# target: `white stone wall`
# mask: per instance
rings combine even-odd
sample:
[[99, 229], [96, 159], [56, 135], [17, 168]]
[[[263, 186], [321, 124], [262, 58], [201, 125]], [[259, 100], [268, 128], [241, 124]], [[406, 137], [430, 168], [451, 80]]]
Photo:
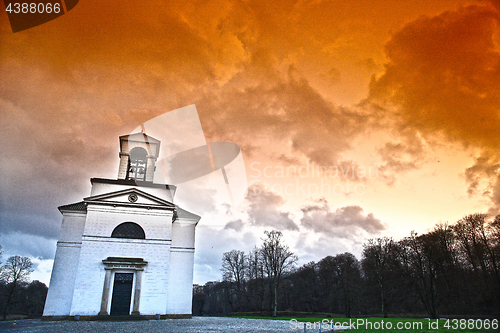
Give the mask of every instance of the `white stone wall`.
[[[145, 149], [147, 151], [147, 155], [153, 157], [158, 157], [159, 153], [159, 144], [153, 143], [155, 142], [147, 143], [144, 141], [124, 141], [122, 143], [121, 152], [124, 153], [129, 154], [132, 149], [138, 147]], [[135, 139], [135, 140], [139, 139], [139, 140], [143, 139], [140, 137]]]
[[[167, 301], [168, 279], [170, 241], [157, 241], [130, 239], [89, 237], [84, 237], [73, 298], [73, 302], [70, 315], [97, 315], [101, 308], [101, 303], [104, 284], [105, 270], [102, 260], [111, 257], [142, 258], [149, 263], [144, 267], [141, 288], [141, 295], [139, 311], [144, 315], [152, 315], [164, 312]], [[111, 306], [112, 283], [111, 285], [108, 306], [108, 314]], [[116, 270], [120, 272], [128, 270]]]
[[170, 266], [169, 279], [169, 301], [167, 309], [167, 313], [172, 314], [191, 314], [192, 308], [192, 296], [193, 274], [194, 259], [195, 229], [197, 220], [182, 218], [178, 218], [172, 225], [172, 242]]
[[169, 314], [192, 314], [192, 299], [193, 277], [194, 254], [194, 250], [176, 248], [171, 250], [169, 280], [169, 290], [168, 305], [166, 311]]
[[86, 212], [64, 212], [63, 215], [63, 219], [61, 225], [60, 233], [59, 238], [59, 242], [76, 242], [81, 243], [83, 231], [85, 226], [86, 216]]
[[[139, 311], [143, 315], [168, 314], [191, 314], [195, 234], [195, 228], [199, 218], [192, 214], [192, 218], [180, 217], [172, 224], [173, 211], [151, 207], [158, 202], [139, 196], [137, 203], [152, 204], [149, 208], [125, 206], [128, 202], [128, 195], [108, 199], [121, 202], [120, 205], [88, 203], [86, 213], [65, 212], [62, 224], [44, 316], [85, 315], [92, 316], [100, 313], [105, 277], [105, 266], [101, 261], [109, 257], [140, 258], [147, 262], [142, 273], [141, 293]], [[123, 222], [134, 222], [141, 226], [145, 233], [146, 239], [127, 239], [110, 237], [114, 229]], [[95, 182], [92, 187], [91, 196], [124, 190], [133, 187], [128, 185], [108, 184]], [[144, 187], [136, 186], [142, 191], [167, 201], [173, 202], [173, 192], [164, 188]], [[112, 271], [107, 310], [109, 314], [111, 306], [114, 275], [117, 271], [138, 273], [134, 270], [120, 268]], [[134, 295], [132, 295], [131, 310], [133, 305]], [[135, 274], [134, 284], [138, 281]]]
[[58, 242], [55, 256], [51, 278], [43, 315], [46, 316], [56, 316], [69, 315], [71, 307], [74, 288], [80, 253], [83, 229], [84, 229], [86, 215], [83, 211], [82, 213], [64, 213]]
[[[141, 286], [141, 296], [139, 310], [141, 314], [151, 314], [164, 313], [167, 302], [168, 278], [170, 259], [171, 231], [172, 211], [164, 210], [127, 207], [116, 207], [89, 203], [87, 210], [87, 219], [85, 227], [77, 279], [75, 285], [71, 315], [97, 315], [100, 310], [104, 284], [105, 270], [102, 261], [109, 257], [118, 257], [141, 258], [149, 263], [144, 267]], [[134, 239], [110, 238], [115, 227], [124, 222], [135, 222], [143, 228], [146, 236], [146, 240]], [[111, 302], [112, 288], [111, 286], [108, 308], [109, 313]]]
[[172, 218], [172, 212], [168, 210], [151, 209], [122, 207], [116, 207], [104, 205], [89, 204], [87, 210], [87, 221], [85, 226], [84, 235], [91, 236], [110, 237], [114, 229], [120, 224], [124, 222], [135, 222], [143, 228], [147, 239], [154, 239], [171, 240]]
[[190, 249], [194, 249], [195, 245], [195, 229], [197, 221], [186, 219], [178, 218], [172, 225], [172, 247], [180, 247]]

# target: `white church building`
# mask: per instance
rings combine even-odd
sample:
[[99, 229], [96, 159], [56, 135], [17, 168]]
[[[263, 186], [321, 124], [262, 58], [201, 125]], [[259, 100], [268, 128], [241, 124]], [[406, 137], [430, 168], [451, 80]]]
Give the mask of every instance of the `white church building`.
[[163, 318], [183, 318], [191, 316], [195, 234], [195, 228], [201, 217], [184, 210], [174, 204], [175, 186], [153, 183], [156, 161], [159, 155], [160, 141], [142, 133], [120, 136], [119, 170], [117, 179], [91, 178], [91, 195], [79, 202], [58, 207], [63, 216], [48, 293], [43, 315], [46, 320], [77, 316], [90, 319], [95, 316], [136, 315], [153, 318], [159, 315]]

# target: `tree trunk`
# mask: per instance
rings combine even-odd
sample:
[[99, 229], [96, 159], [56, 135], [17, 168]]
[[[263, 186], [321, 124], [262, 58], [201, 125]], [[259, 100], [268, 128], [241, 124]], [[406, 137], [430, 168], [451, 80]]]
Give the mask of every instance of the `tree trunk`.
[[379, 279], [379, 284], [381, 299], [381, 311], [384, 318], [387, 318], [387, 312], [385, 296], [383, 285], [383, 284]]
[[277, 315], [277, 302], [278, 304], [277, 299], [277, 285], [275, 282], [274, 289], [274, 302], [273, 317], [276, 317]]
[[8, 294], [6, 302], [4, 306], [3, 313], [3, 320], [6, 320], [7, 315], [9, 311], [9, 307], [11, 304], [13, 295], [15, 291], [16, 287], [16, 286], [13, 281], [11, 284], [6, 286], [6, 289]]

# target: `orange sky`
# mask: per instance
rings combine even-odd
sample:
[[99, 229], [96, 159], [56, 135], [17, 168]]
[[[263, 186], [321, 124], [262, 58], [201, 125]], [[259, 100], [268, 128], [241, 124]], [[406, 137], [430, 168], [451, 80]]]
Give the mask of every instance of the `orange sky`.
[[[413, 229], [423, 233], [439, 221], [452, 222], [466, 214], [478, 212], [500, 212], [500, 1], [447, 0], [437, 1], [318, 1], [150, 1], [146, 3], [82, 0], [72, 11], [43, 25], [13, 34], [5, 12], [0, 15], [0, 44], [1, 180], [2, 244], [6, 253], [52, 259], [61, 218], [55, 207], [87, 197], [90, 177], [116, 178], [118, 138], [156, 115], [195, 103], [208, 140], [233, 142], [241, 146], [252, 191], [273, 189], [269, 196], [252, 196], [229, 215], [208, 201], [199, 208], [206, 215], [197, 235], [197, 280], [217, 279], [221, 252], [243, 246], [245, 251], [258, 243], [264, 229], [281, 228], [295, 251], [305, 261], [350, 250], [357, 255], [366, 238], [384, 236], [403, 237]], [[263, 176], [263, 170], [307, 166], [377, 168], [376, 177], [297, 177]], [[364, 189], [364, 193], [300, 192], [300, 185], [348, 184]], [[220, 245], [209, 243], [215, 233], [225, 241]]]

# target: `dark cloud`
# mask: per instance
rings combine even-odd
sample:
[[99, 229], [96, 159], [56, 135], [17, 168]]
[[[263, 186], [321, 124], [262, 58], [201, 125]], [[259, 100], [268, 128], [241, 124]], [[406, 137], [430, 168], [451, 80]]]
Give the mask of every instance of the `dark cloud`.
[[[392, 170], [396, 173], [418, 168], [424, 155], [422, 149], [422, 137], [430, 142], [440, 135], [465, 146], [478, 149], [483, 152], [474, 165], [466, 171], [466, 178], [469, 184], [469, 194], [476, 191], [480, 178], [484, 176], [489, 180], [486, 190], [494, 206], [498, 207], [499, 201], [496, 197], [497, 174], [493, 175], [491, 170], [496, 170], [499, 156], [500, 136], [500, 52], [496, 38], [500, 32], [500, 15], [498, 9], [498, 2], [492, 2], [497, 8], [488, 5], [464, 7], [456, 11], [448, 11], [433, 17], [424, 16], [406, 25], [392, 36], [385, 49], [389, 60], [383, 75], [371, 81], [369, 99], [375, 111], [385, 115], [388, 120], [393, 122], [407, 142], [388, 143], [379, 151], [385, 163], [380, 171]], [[410, 137], [406, 133], [412, 133]]]
[[493, 205], [488, 212], [492, 215], [500, 214], [500, 158], [496, 152], [492, 152], [484, 151], [480, 157], [475, 158], [475, 164], [465, 170], [465, 178], [468, 184], [468, 194], [470, 195], [481, 194], [489, 198]]
[[[56, 239], [61, 221], [57, 206], [77, 201], [89, 194], [91, 177], [115, 178], [118, 164], [118, 136], [128, 133], [139, 124], [167, 111], [196, 103], [207, 140], [236, 142], [242, 149], [245, 157], [275, 156], [292, 164], [307, 159], [318, 165], [345, 165], [343, 154], [352, 148], [355, 139], [369, 132], [380, 123], [392, 125], [383, 111], [389, 109], [380, 101], [386, 99], [396, 105], [411, 106], [412, 114], [397, 116], [402, 126], [443, 131], [454, 137], [463, 135], [466, 142], [488, 142], [498, 148], [497, 122], [492, 115], [498, 102], [498, 52], [494, 50], [492, 39], [496, 15], [490, 7], [474, 7], [415, 22], [396, 34], [387, 47], [390, 62], [384, 75], [371, 84], [371, 102], [380, 104], [370, 110], [336, 105], [334, 93], [320, 93], [316, 79], [326, 72], [330, 85], [352, 79], [341, 60], [347, 59], [365, 74], [352, 82], [366, 82], [366, 74], [377, 70], [382, 54], [376, 51], [393, 21], [404, 22], [407, 18], [388, 19], [410, 11], [406, 2], [378, 3], [368, 6], [362, 0], [345, 2], [303, 1], [266, 2], [202, 1], [169, 2], [153, 0], [143, 7], [131, 2], [83, 2], [61, 18], [14, 35], [6, 20], [0, 20], [0, 120], [2, 124], [0, 166], [0, 203], [2, 234], [37, 235], [44, 239]], [[298, 228], [290, 213], [281, 209], [283, 198], [273, 194], [251, 197], [249, 215], [254, 225], [293, 230]], [[410, 168], [407, 156], [418, 156], [412, 143], [402, 140], [393, 142], [380, 149], [388, 172], [398, 172]], [[203, 213], [214, 211], [213, 192], [208, 189], [190, 201]], [[454, 49], [445, 42], [460, 25], [458, 40], [465, 44]], [[235, 232], [241, 225], [234, 221], [227, 224], [226, 232]], [[463, 121], [464, 125], [446, 125], [447, 118]], [[468, 107], [478, 117], [467, 119], [464, 111]], [[447, 108], [440, 118], [432, 113], [442, 106]], [[435, 55], [413, 51], [427, 48], [435, 50]], [[463, 54], [468, 65], [456, 64]], [[424, 6], [418, 5], [411, 15], [416, 16]], [[439, 2], [429, 2], [440, 11]], [[373, 17], [383, 18], [375, 26]], [[476, 131], [484, 124], [483, 132]], [[8, 246], [15, 249], [15, 241]]]
[[386, 229], [386, 224], [374, 217], [372, 213], [364, 215], [363, 210], [360, 206], [345, 206], [332, 211], [326, 199], [323, 198], [301, 208], [303, 215], [300, 221], [301, 226], [319, 233], [340, 238], [356, 238], [360, 233], [365, 232], [369, 234], [376, 234]]
[[[2, 152], [0, 156], [0, 172], [2, 176], [0, 180], [0, 209], [2, 217], [2, 229], [5, 233], [20, 231], [29, 234], [52, 238], [57, 237], [61, 221], [61, 216], [57, 209], [58, 206], [78, 201], [90, 193], [90, 177], [115, 176], [118, 163], [112, 163], [117, 152], [118, 140], [116, 136], [114, 148], [112, 143], [105, 140], [99, 141], [90, 133], [80, 130], [90, 124], [82, 125], [77, 122], [69, 127], [59, 126], [58, 119], [54, 119], [54, 124], [36, 119], [45, 116], [36, 116], [31, 112], [0, 99], [2, 122], [9, 123], [8, 130], [0, 131], [0, 140], [2, 144]], [[43, 97], [37, 110], [43, 113], [51, 106], [44, 104]]]
[[470, 6], [455, 12], [447, 12], [435, 17], [423, 17], [407, 25], [393, 36], [386, 46], [386, 53], [389, 59], [385, 72], [380, 78], [373, 80], [370, 86], [370, 99], [375, 102], [393, 106], [390, 110], [397, 110], [392, 116], [397, 117], [403, 127], [414, 128], [426, 135], [442, 133], [452, 140], [457, 140], [466, 146], [485, 147], [491, 148], [500, 146], [500, 138], [497, 130], [500, 126], [500, 115], [499, 111], [500, 99], [500, 50], [497, 49], [494, 36], [498, 31], [499, 13], [491, 7]]
[[[304, 79], [295, 79], [292, 75], [284, 79], [265, 80], [266, 84], [241, 89], [241, 82], [231, 82], [219, 91], [205, 96], [197, 102], [200, 117], [209, 137], [215, 138], [219, 141], [232, 141], [256, 147], [263, 152], [269, 151], [271, 142], [282, 142], [282, 150], [289, 149], [291, 154], [304, 156], [318, 165], [335, 165], [343, 152], [351, 148], [351, 144], [356, 137], [367, 132], [374, 119], [368, 114], [352, 108], [344, 107], [339, 107], [326, 100]], [[247, 69], [251, 73], [253, 69]], [[303, 118], [307, 115], [307, 121]]]
[[495, 178], [500, 171], [500, 161], [496, 158], [491, 154], [483, 154], [482, 156], [475, 158], [475, 162], [474, 165], [466, 169], [465, 174], [466, 180], [469, 185], [468, 192], [470, 194], [476, 194], [481, 180]]
[[269, 191], [259, 184], [256, 184], [249, 188], [247, 199], [249, 202], [248, 216], [251, 224], [257, 226], [268, 226], [277, 230], [297, 230], [299, 229], [295, 222], [293, 221], [289, 212], [284, 212], [279, 209], [285, 202], [281, 196]]
[[238, 232], [243, 230], [244, 224], [242, 220], [240, 219], [237, 220], [228, 222], [225, 226], [224, 229], [233, 229]]
[[[89, 177], [115, 178], [117, 166], [118, 136], [128, 133], [139, 124], [167, 111], [196, 102], [205, 133], [209, 139], [239, 143], [246, 155], [264, 152], [277, 142], [286, 142], [291, 149], [288, 153], [293, 159], [305, 156], [322, 165], [333, 164], [340, 154], [350, 148], [351, 138], [363, 132], [369, 117], [346, 107], [341, 108], [325, 100], [297, 70], [282, 71], [284, 61], [300, 43], [311, 43], [301, 32], [298, 39], [285, 36], [287, 31], [274, 29], [286, 22], [295, 32], [307, 27], [319, 37], [329, 41], [330, 37], [316, 31], [307, 19], [291, 24], [289, 17], [301, 18], [292, 1], [284, 5], [288, 11], [275, 11], [272, 5], [233, 4], [229, 1], [214, 1], [202, 4], [172, 3], [167, 6], [161, 1], [154, 1], [138, 9], [134, 4], [82, 3], [62, 18], [18, 34], [12, 34], [6, 20], [0, 21], [0, 75], [6, 84], [0, 85], [0, 117], [5, 130], [0, 133], [2, 145], [0, 191], [2, 212], [8, 217], [3, 222], [5, 230], [17, 230], [55, 238], [61, 221], [57, 206], [79, 200], [90, 193]], [[28, 221], [41, 216], [48, 228], [31, 228]], [[323, 15], [321, 21], [333, 29], [337, 24]], [[15, 214], [33, 215], [20, 223], [16, 222]], [[210, 203], [204, 203], [203, 211], [212, 210]], [[277, 220], [286, 222], [286, 214]]]
[[336, 68], [333, 68], [330, 70], [325, 74], [324, 73], [324, 78], [328, 80], [333, 84], [337, 84], [341, 82], [341, 79], [342, 75], [340, 70]]
[[373, 58], [367, 58], [357, 62], [356, 65], [360, 67], [362, 69], [366, 71], [371, 73], [375, 72], [378, 68], [378, 67]]
[[491, 207], [488, 212], [491, 215], [496, 215], [500, 214], [500, 174], [497, 174], [493, 181], [490, 182], [491, 193], [490, 197], [495, 207]]
[[378, 169], [383, 178], [389, 185], [393, 185], [396, 179], [396, 175], [420, 168], [425, 160], [425, 152], [423, 140], [418, 135], [416, 130], [408, 130], [401, 132], [397, 142], [386, 142], [378, 151], [383, 160], [383, 164]]
[[4, 259], [14, 255], [27, 256], [42, 259], [53, 259], [55, 254], [56, 246], [56, 239], [51, 239], [30, 234], [14, 232], [15, 233], [2, 233], [0, 240], [0, 244], [5, 251], [3, 255]]

